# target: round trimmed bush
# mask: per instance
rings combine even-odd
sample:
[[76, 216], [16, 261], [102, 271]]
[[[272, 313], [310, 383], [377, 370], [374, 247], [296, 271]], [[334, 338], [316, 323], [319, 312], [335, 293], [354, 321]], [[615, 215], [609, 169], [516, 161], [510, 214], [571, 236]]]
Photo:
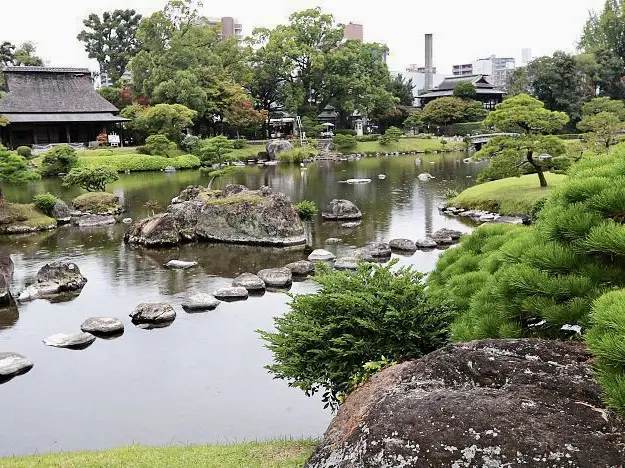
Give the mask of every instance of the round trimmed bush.
[[32, 155], [32, 151], [30, 147], [26, 146], [19, 146], [16, 150], [17, 154], [25, 158], [29, 159]]
[[51, 215], [52, 211], [58, 200], [57, 197], [50, 193], [44, 193], [42, 194], [38, 194], [33, 197], [33, 203], [40, 211], [49, 216]]
[[104, 213], [110, 211], [114, 211], [120, 208], [119, 201], [119, 197], [107, 192], [88, 192], [75, 198], [72, 203], [73, 208], [80, 211], [92, 213]]

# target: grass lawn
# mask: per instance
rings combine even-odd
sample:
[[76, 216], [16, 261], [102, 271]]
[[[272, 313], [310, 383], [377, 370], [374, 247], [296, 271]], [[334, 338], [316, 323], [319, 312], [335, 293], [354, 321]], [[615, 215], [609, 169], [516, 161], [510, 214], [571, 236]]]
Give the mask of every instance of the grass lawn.
[[405, 138], [401, 138], [398, 142], [387, 145], [381, 145], [380, 141], [362, 142], [358, 142], [356, 148], [351, 152], [360, 153], [406, 152], [415, 151], [424, 152], [439, 151], [445, 149], [463, 150], [465, 146], [463, 142], [450, 142], [445, 145], [442, 144], [440, 139]]
[[535, 201], [549, 194], [553, 188], [567, 180], [565, 175], [549, 173], [544, 173], [549, 185], [544, 188], [540, 187], [537, 174], [532, 174], [493, 181], [471, 187], [467, 189], [451, 200], [448, 204], [461, 208], [493, 211], [503, 215], [522, 215], [529, 214], [532, 206]]
[[298, 441], [282, 441], [215, 446], [161, 447], [157, 448], [138, 446], [93, 452], [62, 453], [31, 456], [0, 458], [0, 467], [78, 467], [82, 468], [93, 467], [165, 467], [169, 468], [182, 467], [230, 468], [275, 467], [301, 467], [310, 456], [317, 442], [309, 440]]

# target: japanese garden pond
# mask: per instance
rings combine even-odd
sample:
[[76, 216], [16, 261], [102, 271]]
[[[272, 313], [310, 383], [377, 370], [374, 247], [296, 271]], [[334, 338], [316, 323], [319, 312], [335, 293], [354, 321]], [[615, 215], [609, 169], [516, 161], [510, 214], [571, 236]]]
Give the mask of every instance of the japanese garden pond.
[[[413, 240], [444, 227], [469, 232], [473, 227], [466, 219], [441, 216], [437, 208], [448, 189], [461, 190], [472, 185], [481, 165], [463, 163], [464, 153], [424, 156], [420, 166], [415, 165], [415, 155], [339, 162], [317, 161], [304, 170], [297, 166], [250, 167], [216, 181], [214, 189], [235, 182], [255, 189], [266, 184], [289, 195], [293, 201], [312, 200], [320, 207], [335, 197], [353, 201], [364, 212], [361, 226], [350, 229], [340, 227], [340, 223], [322, 221], [320, 215], [311, 223], [308, 247], [284, 249], [217, 244], [190, 244], [170, 249], [148, 249], [127, 245], [122, 241], [127, 225], [77, 229], [69, 226], [38, 234], [0, 238], [0, 247], [9, 251], [16, 266], [12, 290], [17, 293], [33, 280], [39, 268], [53, 259], [75, 262], [89, 281], [77, 299], [52, 304], [44, 299], [19, 305], [19, 312], [0, 313], [0, 351], [16, 351], [36, 363], [31, 371], [0, 386], [0, 455], [107, 448], [135, 443], [154, 445], [220, 443], [321, 436], [332, 416], [318, 398], [310, 398], [273, 377], [262, 367], [272, 360], [255, 330], [273, 328], [273, 317], [287, 312], [289, 297], [283, 292], [272, 292], [240, 302], [223, 303], [216, 310], [199, 314], [186, 314], [179, 305], [189, 291], [210, 292], [229, 283], [240, 273], [281, 266], [306, 257], [311, 248], [324, 248], [338, 255], [371, 242], [405, 237]], [[145, 202], [156, 199], [163, 210], [185, 186], [208, 183], [198, 170], [172, 173], [141, 173], [124, 175], [107, 189], [122, 198], [127, 216], [137, 220], [150, 214]], [[113, 340], [98, 340], [86, 350], [74, 351], [43, 346], [42, 339], [55, 333], [77, 331], [83, 320], [92, 316], [115, 316], [126, 324], [124, 335]], [[179, 314], [170, 327], [149, 330], [133, 327], [128, 315], [138, 303], [162, 301], [171, 303]], [[69, 202], [79, 191], [61, 186], [60, 179], [46, 179], [26, 185], [3, 186], [8, 201], [30, 203], [34, 194], [49, 191]], [[426, 272], [432, 269], [441, 250], [431, 250], [400, 257], [400, 262]], [[162, 265], [172, 259], [199, 261], [198, 267], [182, 271], [168, 270]], [[314, 281], [295, 282], [290, 291], [296, 294], [315, 291]], [[372, 183], [354, 185], [338, 183], [349, 178], [372, 178]], [[420, 172], [430, 172], [435, 178], [424, 183], [416, 178]], [[343, 243], [325, 245], [326, 238], [340, 237]]]

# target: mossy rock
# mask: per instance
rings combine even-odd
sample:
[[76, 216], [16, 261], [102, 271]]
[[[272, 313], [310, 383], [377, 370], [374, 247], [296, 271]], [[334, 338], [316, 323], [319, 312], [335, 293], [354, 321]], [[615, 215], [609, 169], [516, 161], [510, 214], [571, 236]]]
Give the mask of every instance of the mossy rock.
[[119, 203], [119, 197], [106, 192], [89, 192], [76, 197], [72, 202], [72, 207], [77, 210], [88, 213], [99, 214], [110, 212], [117, 212], [121, 210], [121, 206]]
[[57, 224], [56, 220], [47, 216], [36, 208], [35, 204], [21, 204], [5, 203], [0, 208], [0, 233], [4, 234], [19, 233], [24, 233], [48, 230], [56, 228]]

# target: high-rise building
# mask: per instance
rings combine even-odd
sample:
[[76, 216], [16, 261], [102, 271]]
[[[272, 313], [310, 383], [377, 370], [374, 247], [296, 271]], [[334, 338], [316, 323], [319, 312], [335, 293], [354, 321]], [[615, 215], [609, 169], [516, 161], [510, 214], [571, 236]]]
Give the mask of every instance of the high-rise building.
[[[426, 68], [425, 66], [421, 66], [417, 64], [410, 64], [406, 67], [405, 71], [409, 73], [424, 73], [426, 72]], [[437, 71], [436, 67], [432, 67], [433, 73], [436, 75]]]
[[235, 38], [239, 42], [243, 41], [243, 27], [241, 23], [236, 19], [232, 17], [224, 17], [218, 18], [212, 17], [202, 18], [208, 26], [217, 26], [221, 28], [218, 34], [219, 34], [220, 39], [227, 38]]
[[456, 76], [460, 76], [471, 75], [474, 73], [473, 70], [473, 64], [471, 63], [467, 63], [465, 64], [461, 64], [453, 65], [452, 70], [452, 75]]
[[364, 36], [363, 26], [364, 25], [350, 22], [344, 26], [344, 39], [349, 40], [355, 40], [363, 42]]
[[528, 64], [532, 59], [533, 58], [532, 54], [532, 50], [529, 48], [523, 48], [522, 51], [522, 66], [524, 66]]

